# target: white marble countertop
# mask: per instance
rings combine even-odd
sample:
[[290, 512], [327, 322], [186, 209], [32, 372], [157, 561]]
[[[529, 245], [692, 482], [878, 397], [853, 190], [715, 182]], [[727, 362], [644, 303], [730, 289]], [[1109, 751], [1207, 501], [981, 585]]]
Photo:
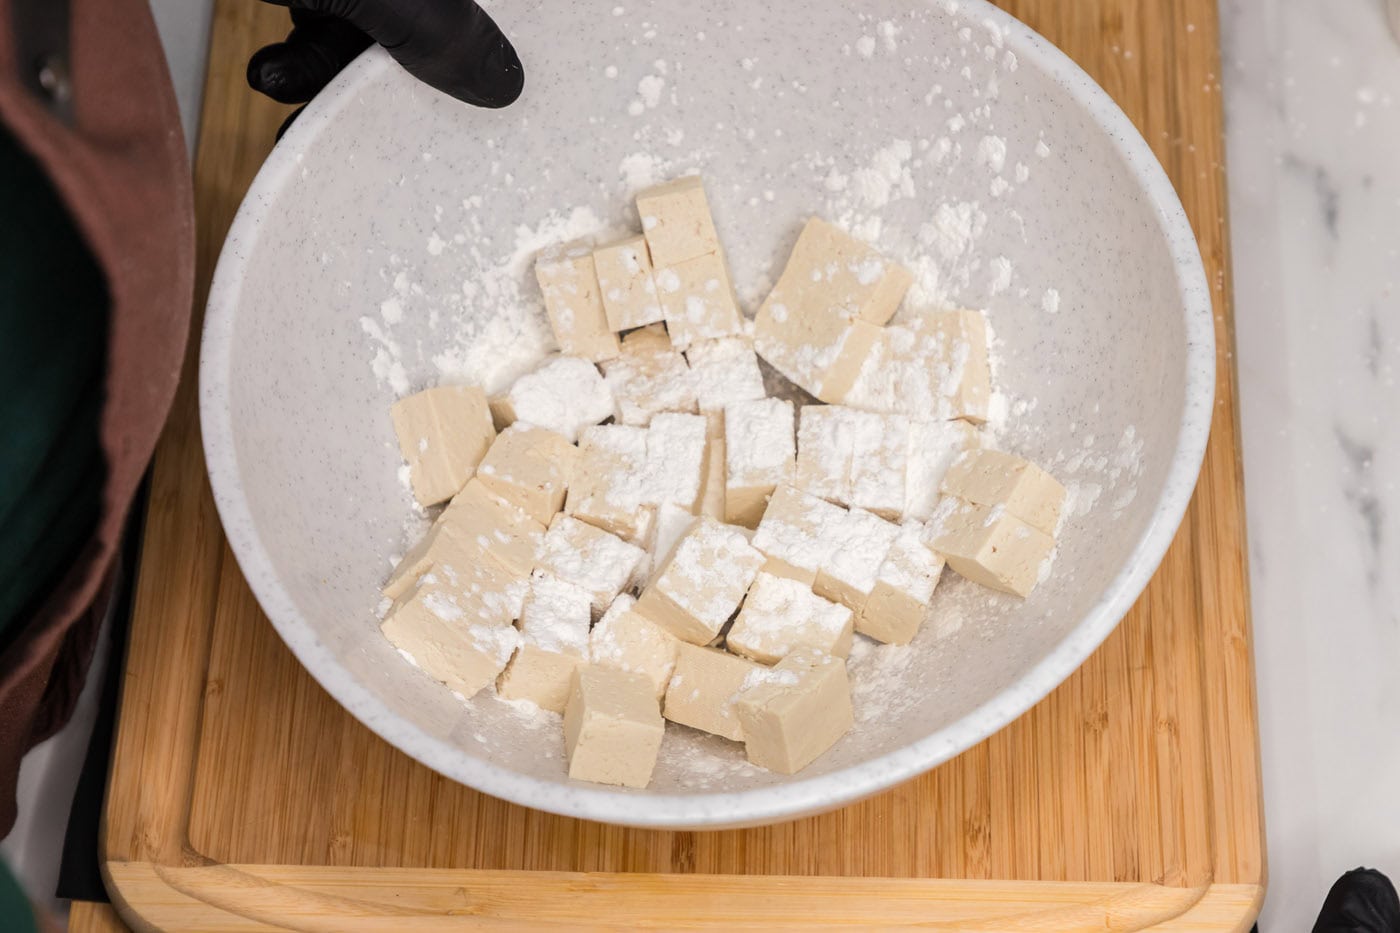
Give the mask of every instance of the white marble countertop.
[[[1384, 0], [1221, 0], [1237, 338], [1270, 879], [1261, 928], [1266, 933], [1309, 929], [1329, 885], [1344, 871], [1365, 863], [1400, 881], [1400, 489], [1400, 48], [1385, 28]], [[27, 765], [31, 813], [3, 848], [36, 893], [51, 884], [57, 865], [56, 838], [66, 817], [65, 793], [38, 793], [68, 756], [52, 746]], [[210, 0], [155, 0], [187, 124], [192, 129], [199, 102]], [[91, 715], [73, 729], [85, 734]], [[81, 752], [82, 734], [68, 744]]]
[[1330, 883], [1345, 870], [1365, 864], [1400, 880], [1400, 451], [1400, 47], [1387, 29], [1383, 0], [1221, 0], [1238, 365], [1269, 864], [1269, 888], [1261, 930], [1308, 930]]

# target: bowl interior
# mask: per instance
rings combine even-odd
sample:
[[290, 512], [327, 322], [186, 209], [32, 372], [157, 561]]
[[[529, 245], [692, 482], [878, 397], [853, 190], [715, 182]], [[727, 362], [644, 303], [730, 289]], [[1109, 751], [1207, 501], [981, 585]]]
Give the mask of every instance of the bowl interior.
[[[1184, 507], [1204, 431], [1188, 426], [1200, 401], [1201, 317], [1210, 325], [1193, 242], [1156, 166], [1123, 117], [1046, 44], [984, 5], [816, 2], [802, 5], [624, 1], [625, 8], [531, 0], [494, 11], [527, 62], [527, 95], [506, 112], [472, 110], [413, 82], [378, 50], [359, 60], [303, 118], [270, 159], [228, 241], [210, 307], [203, 386], [206, 440], [217, 499], [242, 566], [277, 627], [324, 686], [387, 739], [455, 778], [532, 806], [602, 819], [678, 826], [757, 821], [823, 807], [875, 790], [972, 745], [1053, 687], [1108, 633], [1153, 568]], [[740, 295], [752, 314], [810, 213], [840, 222], [916, 270], [910, 304], [986, 308], [994, 331], [1005, 410], [1002, 445], [1048, 466], [1072, 491], [1053, 575], [1022, 603], [945, 576], [932, 619], [910, 648], [860, 646], [852, 660], [857, 729], [797, 778], [748, 767], [739, 746], [678, 728], [669, 731], [651, 789], [625, 792], [568, 781], [557, 719], [529, 717], [485, 694], [464, 704], [404, 661], [377, 632], [378, 585], [421, 526], [404, 485], [387, 410], [396, 396], [447, 380], [502, 386], [552, 347], [530, 265], [536, 250], [566, 239], [638, 228], [630, 196], [646, 183], [702, 171]]]

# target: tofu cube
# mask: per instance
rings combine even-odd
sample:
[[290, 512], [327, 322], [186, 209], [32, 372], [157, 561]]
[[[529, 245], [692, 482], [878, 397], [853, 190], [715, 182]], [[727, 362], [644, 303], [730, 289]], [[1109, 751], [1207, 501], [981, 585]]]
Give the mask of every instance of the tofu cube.
[[578, 449], [560, 434], [517, 421], [498, 436], [478, 468], [477, 475], [482, 485], [497, 496], [522, 510], [536, 522], [545, 525], [562, 509], [578, 455]]
[[536, 273], [553, 333], [563, 353], [596, 362], [613, 358], [620, 352], [618, 338], [609, 326], [600, 295], [592, 247], [581, 240], [545, 250], [536, 261]]
[[722, 434], [722, 418], [718, 420], [721, 426], [718, 436], [710, 436], [705, 462], [705, 469], [702, 484], [699, 514], [721, 521], [726, 519], [725, 477], [726, 469], [726, 444]]
[[662, 321], [664, 316], [658, 297], [651, 260], [644, 237], [633, 236], [595, 249], [594, 260], [602, 302], [610, 329], [614, 331], [624, 331]]
[[813, 588], [817, 594], [846, 606], [856, 612], [861, 611], [875, 586], [879, 571], [900, 531], [900, 527], [862, 509], [853, 508], [840, 520], [826, 526], [825, 533], [831, 537], [829, 555], [819, 569]]
[[723, 256], [716, 251], [656, 270], [654, 276], [668, 332], [672, 342], [677, 348], [684, 349], [697, 342], [739, 334], [742, 329], [742, 318]]
[[765, 559], [762, 553], [750, 545], [745, 535], [739, 530], [708, 519], [700, 519], [678, 543], [639, 598], [636, 610], [683, 641], [699, 645], [712, 643], [729, 619], [734, 615]]
[[613, 668], [646, 676], [652, 684], [656, 697], [661, 698], [672, 675], [681, 642], [660, 626], [635, 611], [636, 599], [624, 594], [619, 596], [592, 630], [589, 641], [589, 659], [594, 665]]
[[697, 521], [696, 516], [689, 511], [673, 504], [667, 503], [657, 508], [657, 518], [650, 551], [653, 558], [653, 566], [659, 567], [670, 557], [676, 546], [695, 525]]
[[882, 327], [893, 315], [914, 280], [908, 270], [880, 256], [875, 249], [820, 218], [812, 217], [801, 232], [779, 281], [763, 305], [768, 309], [780, 304], [786, 306], [791, 314], [799, 317], [828, 316], [848, 322], [859, 320]]
[[1047, 535], [1055, 535], [1066, 493], [1064, 487], [1044, 470], [1024, 459], [995, 450], [979, 449], [963, 453], [950, 466], [943, 479], [941, 491], [977, 505], [990, 506], [1003, 505], [1010, 514]]
[[644, 488], [648, 473], [647, 444], [648, 431], [644, 428], [622, 425], [603, 425], [585, 429], [580, 439], [578, 460], [564, 509], [567, 513], [638, 546], [644, 541], [651, 522]]
[[808, 649], [794, 653], [772, 668], [755, 675], [742, 692], [734, 707], [740, 721], [748, 761], [776, 772], [791, 774], [800, 771], [835, 744], [854, 724], [845, 660]]
[[473, 621], [471, 611], [463, 606], [460, 596], [443, 578], [430, 573], [394, 604], [381, 626], [386, 639], [430, 676], [468, 699], [495, 680], [519, 644], [519, 633], [512, 626]]
[[764, 568], [767, 572], [789, 577], [810, 586], [815, 582], [820, 569], [830, 563], [833, 551], [839, 539], [839, 533], [848, 520], [845, 510], [813, 495], [801, 491], [790, 485], [783, 485], [775, 492], [753, 537], [753, 543], [767, 558]]
[[985, 317], [977, 311], [921, 312], [905, 324], [883, 328], [846, 398], [846, 404], [867, 410], [905, 414], [913, 418], [965, 419], [979, 424], [987, 419], [991, 392]]
[[531, 577], [520, 616], [521, 645], [498, 681], [497, 690], [502, 698], [530, 700], [541, 708], [563, 713], [574, 669], [587, 659], [592, 596], [581, 588], [543, 573], [536, 573]]
[[878, 573], [875, 585], [856, 619], [855, 630], [868, 637], [889, 644], [908, 644], [916, 634], [925, 617], [945, 562], [921, 540], [922, 526], [915, 523], [903, 526]]
[[673, 267], [688, 260], [719, 252], [720, 244], [712, 219], [702, 180], [699, 176], [686, 176], [645, 190], [637, 195], [636, 202], [646, 240], [656, 267]]
[[622, 355], [602, 366], [606, 381], [616, 400], [619, 421], [624, 425], [647, 426], [655, 414], [662, 412], [697, 412], [696, 396], [691, 373], [684, 357], [670, 345], [663, 332], [664, 345], [659, 346], [649, 338], [633, 339], [645, 331], [636, 331], [623, 341]]
[[622, 591], [635, 585], [646, 555], [642, 549], [600, 529], [565, 514], [554, 517], [545, 536], [538, 567], [541, 571], [579, 587], [590, 594], [592, 613], [601, 614]]
[[569, 763], [569, 776], [574, 779], [639, 788], [645, 787], [651, 779], [663, 735], [664, 725], [651, 683], [643, 675], [590, 665], [578, 668], [574, 674], [564, 714], [565, 747]]
[[806, 405], [801, 409], [798, 428], [796, 464], [794, 485], [805, 492], [843, 506], [850, 504], [853, 456], [858, 418], [865, 413], [838, 405]]
[[944, 476], [954, 460], [963, 452], [978, 448], [981, 442], [978, 429], [966, 421], [925, 421], [915, 420], [910, 423], [908, 466], [904, 515], [905, 520], [924, 522], [931, 516], [939, 498]]
[[754, 322], [754, 345], [759, 354], [786, 378], [822, 401], [832, 404], [847, 403], [859, 377], [867, 366], [884, 329], [863, 320], [849, 321], [831, 314], [800, 314], [781, 302], [764, 304]]
[[528, 577], [540, 552], [547, 524], [535, 520], [523, 510], [497, 497], [479, 479], [472, 479], [452, 500], [438, 518], [437, 524], [446, 527], [452, 536], [471, 542], [491, 555], [493, 559], [521, 578]]
[[806, 585], [790, 578], [759, 572], [725, 640], [730, 651], [764, 664], [776, 663], [799, 648], [809, 648], [842, 657], [849, 655], [853, 636], [854, 617], [851, 609], [817, 595]]
[[794, 407], [790, 401], [770, 398], [732, 403], [724, 409], [724, 427], [726, 450], [726, 521], [751, 528], [756, 527], [764, 512], [768, 499], [778, 485], [791, 482], [795, 463]]
[[426, 390], [399, 400], [391, 407], [391, 416], [401, 452], [409, 467], [410, 482], [416, 499], [423, 506], [435, 505], [454, 496], [471, 477], [495, 437], [490, 411], [484, 391], [474, 386], [445, 386]]
[[974, 505], [952, 497], [944, 497], [924, 531], [924, 541], [960, 575], [981, 585], [1024, 598], [1030, 594], [1039, 581], [1044, 565], [1054, 549], [1053, 538], [1011, 514], [1003, 505], [990, 507]]
[[766, 394], [757, 356], [750, 340], [739, 336], [691, 343], [686, 352], [699, 409], [701, 413], [720, 412], [731, 403], [764, 399]]
[[507, 392], [491, 400], [491, 412], [499, 430], [518, 420], [558, 433], [572, 443], [576, 441], [582, 429], [616, 416], [616, 406], [611, 392], [595, 365], [580, 357], [554, 356], [537, 369], [519, 378]]
[[681, 642], [678, 646], [675, 667], [665, 692], [663, 715], [668, 720], [736, 741], [743, 740], [742, 728], [733, 708], [734, 701], [750, 675], [767, 669], [752, 661], [715, 649]]
[[909, 444], [909, 420], [902, 415], [859, 412], [854, 414], [854, 421], [850, 505], [868, 510], [886, 519], [899, 520], [905, 508]]
[[679, 506], [694, 514], [699, 508], [709, 443], [707, 421], [702, 416], [674, 413], [660, 413], [653, 418], [647, 434], [648, 478], [648, 492], [644, 503], [659, 507], [668, 503]]

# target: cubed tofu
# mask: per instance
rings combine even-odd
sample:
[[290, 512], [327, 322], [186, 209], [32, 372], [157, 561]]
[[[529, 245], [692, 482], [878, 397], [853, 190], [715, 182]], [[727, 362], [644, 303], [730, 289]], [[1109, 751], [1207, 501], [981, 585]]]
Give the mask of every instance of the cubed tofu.
[[624, 341], [621, 355], [602, 366], [606, 381], [616, 400], [619, 421], [624, 425], [647, 426], [655, 414], [662, 412], [696, 413], [697, 405], [692, 375], [683, 355], [671, 346], [663, 331], [661, 335], [664, 344], [660, 345], [650, 339], [633, 339], [651, 330], [647, 328], [629, 335]]
[[519, 633], [513, 626], [472, 621], [473, 612], [463, 606], [463, 599], [444, 579], [430, 573], [394, 603], [381, 626], [386, 639], [430, 676], [468, 699], [496, 679], [519, 644]]
[[717, 436], [712, 433], [706, 455], [704, 476], [702, 482], [701, 496], [699, 514], [721, 521], [726, 519], [725, 481], [726, 465], [726, 445], [723, 435], [722, 418], [718, 420], [721, 426]]
[[576, 441], [582, 429], [616, 416], [616, 405], [610, 390], [594, 363], [578, 357], [554, 356], [534, 371], [519, 378], [509, 390], [491, 400], [491, 412], [499, 430], [518, 420], [559, 433], [572, 443]]
[[546, 525], [562, 508], [578, 455], [578, 449], [559, 433], [517, 421], [498, 436], [478, 468], [477, 475], [483, 486], [505, 501], [516, 506], [542, 525]]
[[695, 526], [697, 519], [691, 512], [679, 506], [668, 503], [658, 507], [654, 533], [650, 551], [653, 558], [653, 566], [659, 568], [670, 556], [681, 539]]
[[851, 609], [817, 595], [807, 585], [787, 577], [759, 572], [732, 627], [726, 636], [726, 645], [730, 651], [761, 663], [773, 664], [800, 648], [809, 648], [842, 657], [849, 655], [853, 634], [854, 617]]
[[910, 425], [908, 466], [904, 515], [905, 520], [924, 522], [931, 516], [939, 498], [943, 478], [952, 462], [963, 452], [979, 447], [981, 442], [977, 428], [965, 421], [929, 421], [913, 420]]
[[415, 497], [422, 506], [435, 505], [454, 496], [472, 476], [496, 436], [485, 392], [475, 386], [443, 386], [426, 390], [399, 400], [391, 407], [391, 416], [401, 452], [408, 464], [410, 481]]
[[614, 331], [624, 331], [662, 321], [664, 316], [658, 297], [651, 259], [643, 236], [631, 236], [599, 248], [594, 251], [594, 260], [602, 302], [609, 326]]
[[701, 178], [697, 176], [686, 176], [645, 190], [637, 195], [636, 202], [646, 240], [656, 267], [672, 267], [692, 259], [719, 252], [720, 246]]
[[740, 722], [748, 761], [775, 772], [791, 774], [801, 770], [830, 748], [852, 727], [854, 722], [845, 660], [808, 649], [794, 653], [769, 670], [755, 674], [735, 702], [735, 712]]
[[855, 630], [863, 635], [885, 643], [906, 645], [912, 640], [925, 618], [945, 561], [922, 541], [922, 526], [916, 523], [904, 525], [879, 570], [874, 587], [856, 619]]
[[702, 413], [719, 412], [732, 403], [764, 399], [766, 393], [757, 356], [749, 339], [740, 336], [691, 343], [686, 352], [699, 409]]
[[1004, 506], [979, 506], [951, 497], [944, 497], [924, 531], [924, 541], [958, 574], [981, 585], [1024, 598], [1035, 588], [1054, 549], [1053, 538], [1011, 514]]
[[882, 257], [874, 248], [821, 219], [810, 218], [801, 232], [779, 281], [763, 305], [766, 310], [780, 304], [786, 307], [790, 314], [799, 317], [823, 315], [849, 322], [859, 320], [878, 326], [886, 325], [914, 280], [907, 269]]
[[608, 324], [598, 286], [592, 246], [582, 241], [575, 241], [544, 251], [536, 261], [536, 273], [553, 333], [563, 353], [596, 362], [613, 358], [619, 353], [619, 340]]
[[839, 540], [839, 530], [848, 522], [846, 510], [787, 484], [776, 490], [753, 537], [753, 543], [767, 558], [764, 568], [768, 572], [792, 578], [810, 586], [815, 582], [819, 570], [830, 562], [833, 549]]
[[721, 253], [710, 253], [669, 266], [657, 268], [654, 275], [661, 305], [670, 339], [677, 348], [684, 349], [696, 342], [731, 336], [742, 332], [742, 319], [725, 262]]
[[575, 670], [564, 714], [565, 746], [569, 764], [569, 776], [574, 779], [639, 788], [647, 786], [653, 772], [663, 735], [664, 725], [651, 683], [645, 676], [588, 664]]
[[662, 697], [673, 672], [681, 642], [660, 626], [635, 611], [636, 600], [628, 594], [619, 596], [592, 630], [589, 642], [589, 659], [593, 664], [644, 675], [651, 681], [657, 698]]
[[791, 481], [795, 463], [794, 407], [790, 401], [771, 398], [733, 403], [725, 408], [724, 423], [726, 454], [726, 521], [751, 528], [756, 527], [775, 488]]
[[799, 314], [781, 302], [763, 306], [754, 322], [754, 344], [758, 354], [790, 381], [828, 404], [846, 404], [884, 329], [863, 320], [849, 321], [831, 314]]
[[628, 425], [603, 425], [584, 429], [580, 439], [578, 460], [566, 501], [565, 512], [632, 543], [642, 545], [651, 522], [646, 492], [648, 469], [646, 429]]
[[852, 508], [842, 519], [827, 526], [826, 532], [831, 538], [829, 555], [820, 567], [813, 588], [817, 594], [846, 606], [856, 612], [861, 611], [875, 586], [879, 571], [900, 531], [900, 527], [862, 509]]
[[855, 412], [850, 485], [850, 505], [868, 510], [886, 519], [899, 520], [905, 508], [909, 444], [909, 421], [904, 415]]
[[675, 667], [665, 692], [663, 715], [667, 720], [737, 741], [742, 740], [742, 729], [732, 704], [752, 672], [768, 670], [753, 661], [712, 648], [697, 646], [683, 642], [678, 645]]
[[733, 616], [766, 558], [750, 544], [742, 531], [702, 517], [681, 539], [638, 599], [636, 610], [683, 641], [699, 645], [713, 643], [727, 621]]
[[794, 486], [806, 492], [842, 506], [849, 505], [851, 500], [852, 463], [857, 422], [865, 413], [838, 405], [806, 405], [800, 410]]
[[635, 586], [646, 555], [643, 550], [611, 534], [565, 514], [560, 514], [554, 518], [545, 536], [538, 567], [542, 571], [589, 592], [593, 613], [601, 614], [621, 592]]
[[658, 507], [665, 504], [675, 504], [694, 514], [699, 508], [709, 442], [706, 419], [701, 416], [675, 413], [660, 413], [653, 418], [648, 430], [647, 443], [650, 491], [645, 503]]
[[901, 325], [883, 328], [846, 397], [846, 404], [867, 410], [905, 414], [913, 418], [964, 419], [980, 424], [987, 419], [991, 392], [985, 317], [977, 311], [920, 312]]
[[546, 525], [533, 519], [523, 510], [497, 497], [478, 479], [473, 478], [452, 500], [438, 518], [437, 525], [448, 527], [456, 537], [473, 542], [513, 573], [523, 578], [529, 575], [539, 554]]
[[942, 491], [974, 504], [988, 507], [1002, 505], [1012, 515], [1047, 535], [1055, 535], [1066, 493], [1065, 488], [1047, 472], [1025, 459], [995, 450], [978, 449], [963, 453], [951, 465], [943, 478]]
[[590, 594], [576, 586], [546, 574], [536, 573], [530, 579], [518, 626], [521, 633], [521, 645], [498, 680], [497, 691], [502, 698], [527, 700], [553, 712], [563, 712], [574, 670], [587, 657], [591, 606]]

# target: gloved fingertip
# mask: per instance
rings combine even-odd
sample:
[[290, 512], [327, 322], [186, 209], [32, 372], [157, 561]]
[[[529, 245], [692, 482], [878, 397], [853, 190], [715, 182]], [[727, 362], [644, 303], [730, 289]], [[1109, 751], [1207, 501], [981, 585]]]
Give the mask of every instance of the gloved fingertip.
[[514, 48], [509, 42], [504, 40], [478, 63], [473, 90], [474, 100], [468, 101], [478, 106], [493, 109], [503, 108], [515, 102], [523, 94], [524, 82], [524, 69]]
[[247, 71], [247, 82], [252, 89], [282, 103], [294, 103], [298, 101], [288, 99], [287, 51], [284, 44], [279, 43], [257, 50], [249, 60]]

